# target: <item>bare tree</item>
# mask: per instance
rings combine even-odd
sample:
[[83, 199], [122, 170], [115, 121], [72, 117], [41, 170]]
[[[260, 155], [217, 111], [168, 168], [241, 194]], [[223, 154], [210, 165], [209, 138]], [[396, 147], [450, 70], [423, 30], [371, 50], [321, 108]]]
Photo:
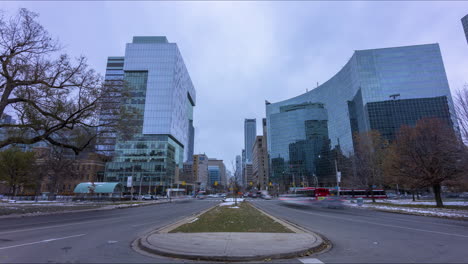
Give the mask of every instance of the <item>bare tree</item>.
[[42, 152], [41, 155], [37, 155], [38, 161], [37, 167], [39, 175], [42, 175], [42, 180], [46, 185], [47, 189], [49, 192], [49, 199], [55, 199], [55, 195], [61, 191], [61, 186], [65, 184], [70, 180], [74, 178], [79, 177], [77, 171], [73, 169], [75, 164], [75, 156], [73, 152], [69, 149], [64, 148], [60, 147], [51, 147], [46, 151]]
[[401, 164], [407, 162], [403, 160], [404, 157], [400, 156], [398, 152], [398, 146], [395, 142], [390, 145], [388, 149], [386, 158], [383, 163], [383, 169], [385, 176], [385, 183], [391, 185], [397, 185], [401, 187], [406, 190], [410, 190], [412, 194], [413, 201], [415, 201], [415, 194], [419, 189], [424, 187], [426, 185], [417, 177], [413, 176], [419, 172], [408, 167], [401, 167]]
[[375, 202], [374, 193], [373, 191], [376, 186], [382, 186], [383, 180], [382, 164], [385, 157], [385, 153], [388, 142], [381, 136], [379, 132], [374, 130], [357, 134], [354, 136], [355, 152], [352, 158], [351, 156], [355, 177], [349, 177], [355, 187], [366, 187], [371, 194], [372, 201]]
[[463, 89], [459, 90], [456, 94], [454, 102], [455, 104], [455, 108], [457, 113], [458, 123], [460, 131], [461, 136], [465, 144], [467, 144], [468, 142], [468, 84], [465, 84]]
[[431, 118], [426, 118], [417, 122], [416, 127], [403, 126], [400, 131], [396, 139], [393, 143], [386, 161], [386, 167], [393, 176], [406, 183], [416, 187], [432, 187], [435, 197], [436, 203], [438, 207], [443, 207], [443, 203], [441, 197], [441, 185], [450, 180], [455, 180], [462, 176], [466, 170], [467, 149], [465, 145], [461, 143], [454, 130], [447, 122], [439, 119]]
[[[0, 148], [13, 144], [33, 144], [40, 141], [45, 141], [53, 145], [71, 149], [77, 154], [88, 146], [97, 136], [97, 127], [103, 127], [122, 126], [122, 118], [114, 119], [112, 124], [104, 124], [98, 120], [99, 114], [106, 107], [123, 113], [123, 109], [119, 109], [114, 106], [110, 107], [107, 99], [119, 92], [112, 84], [102, 85], [102, 77], [93, 70], [88, 68], [86, 58], [82, 56], [73, 61], [67, 54], [57, 54], [62, 49], [59, 45], [36, 20], [38, 15], [25, 9], [20, 9], [17, 15], [8, 19], [3, 16], [0, 17], [0, 116], [7, 112], [15, 115], [18, 120], [17, 124], [0, 124], [0, 128], [6, 129], [11, 132], [5, 139], [0, 141]], [[81, 140], [73, 143], [69, 142], [65, 136], [80, 127]], [[100, 133], [108, 132], [101, 129]]]
[[229, 180], [228, 187], [232, 193], [234, 198], [235, 206], [237, 206], [237, 200], [238, 192], [240, 191], [241, 187], [239, 184], [237, 177], [238, 173], [237, 165], [236, 167], [234, 161], [231, 161], [231, 165], [234, 172], [234, 177], [231, 177]]

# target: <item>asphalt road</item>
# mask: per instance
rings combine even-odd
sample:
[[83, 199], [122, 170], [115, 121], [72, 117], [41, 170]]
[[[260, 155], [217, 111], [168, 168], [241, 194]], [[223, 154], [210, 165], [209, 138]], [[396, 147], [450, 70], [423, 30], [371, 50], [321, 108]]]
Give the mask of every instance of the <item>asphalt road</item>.
[[153, 228], [161, 227], [208, 208], [220, 202], [205, 200], [180, 203], [170, 203], [139, 207], [101, 211], [88, 212], [18, 218], [0, 219], [0, 263], [144, 263], [157, 262], [161, 263], [176, 262], [184, 262], [181, 260], [168, 259], [164, 257], [156, 258], [146, 256], [138, 253], [130, 248], [130, 244], [140, 235]]
[[254, 200], [253, 204], [273, 215], [297, 224], [312, 231], [318, 232], [330, 240], [334, 246], [327, 252], [313, 256], [324, 263], [450, 263], [468, 263], [468, 222], [431, 217], [407, 215], [351, 208], [339, 209], [317, 208], [302, 208], [286, 206], [277, 201], [270, 201]]
[[[0, 219], [0, 263], [152, 263], [195, 262], [185, 260], [145, 256], [131, 249], [130, 245], [134, 239], [152, 229], [169, 224], [217, 204], [218, 200], [207, 199], [183, 203], [161, 204], [142, 207], [80, 213], [72, 213], [56, 215], [6, 219]], [[299, 208], [283, 206], [277, 201], [254, 200], [252, 203], [275, 216], [282, 218], [324, 235], [333, 242], [333, 247], [330, 251], [305, 258], [272, 261], [276, 263], [342, 263], [357, 262], [364, 263], [425, 262], [440, 263], [468, 261], [468, 222], [441, 219], [436, 218], [395, 214], [350, 208], [343, 209]]]

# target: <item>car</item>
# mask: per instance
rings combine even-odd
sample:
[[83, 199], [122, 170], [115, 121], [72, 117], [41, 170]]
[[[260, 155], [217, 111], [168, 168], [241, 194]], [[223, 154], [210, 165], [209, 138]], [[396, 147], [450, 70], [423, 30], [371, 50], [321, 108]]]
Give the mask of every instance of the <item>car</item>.
[[142, 196], [142, 200], [156, 200], [158, 199], [154, 196], [149, 194], [144, 195]]
[[268, 194], [263, 194], [262, 193], [261, 198], [267, 200], [271, 200], [272, 198], [272, 196]]
[[344, 199], [342, 199], [338, 197], [329, 197], [331, 196], [327, 197], [323, 200], [320, 201], [320, 205], [323, 207], [330, 208], [341, 209], [345, 207], [344, 203]]
[[195, 197], [198, 199], [205, 199], [206, 197], [207, 196], [203, 194], [199, 194]]

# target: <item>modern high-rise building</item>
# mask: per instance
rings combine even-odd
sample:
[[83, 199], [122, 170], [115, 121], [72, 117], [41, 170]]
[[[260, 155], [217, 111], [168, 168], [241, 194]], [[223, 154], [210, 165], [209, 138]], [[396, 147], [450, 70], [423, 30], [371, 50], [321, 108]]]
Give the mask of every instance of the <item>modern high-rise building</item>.
[[106, 165], [105, 177], [107, 181], [121, 182], [126, 185], [132, 181], [134, 186], [142, 184], [144, 190], [152, 186], [159, 186], [161, 191], [174, 185], [176, 174], [183, 169], [183, 161], [192, 160], [193, 144], [193, 108], [195, 104], [196, 93], [178, 47], [176, 43], [169, 43], [165, 36], [159, 37], [134, 37], [133, 42], [126, 45], [125, 57], [109, 57], [106, 74], [106, 81], [114, 78], [123, 80], [123, 85], [129, 91], [130, 95], [123, 103], [124, 107], [135, 113], [134, 119], [129, 121], [129, 125], [137, 131], [128, 138], [116, 135], [113, 160]]
[[241, 169], [242, 167], [241, 174], [241, 180], [240, 184], [244, 186], [245, 186], [246, 182], [245, 175], [245, 170], [244, 170], [246, 163], [246, 153], [245, 149], [242, 149], [242, 158]]
[[253, 148], [252, 174], [253, 183], [255, 187], [259, 190], [264, 190], [267, 188], [268, 184], [267, 185], [268, 179], [267, 174], [266, 165], [268, 161], [265, 154], [266, 149], [264, 146], [265, 142], [263, 136], [257, 136]]
[[467, 43], [468, 41], [468, 14], [465, 16], [464, 16], [461, 20], [463, 27], [466, 39], [467, 39]]
[[392, 141], [402, 124], [413, 125], [423, 117], [436, 117], [445, 120], [456, 129], [456, 116], [440, 49], [438, 44], [428, 44], [411, 46], [355, 51], [352, 57], [340, 71], [328, 81], [314, 89], [301, 95], [276, 103], [266, 102], [267, 131], [271, 181], [289, 186], [304, 184], [334, 185], [336, 168], [334, 162], [339, 152], [347, 157], [354, 152], [353, 134], [377, 129], [386, 138]]
[[193, 155], [193, 173], [196, 180], [197, 186], [198, 186], [200, 190], [206, 190], [208, 182], [208, 159], [207, 155], [203, 154], [196, 154], [198, 155]]
[[226, 172], [226, 168], [223, 162], [223, 160], [213, 159], [215, 158], [212, 158], [208, 159], [208, 187], [213, 188], [221, 187], [221, 186], [225, 187], [227, 183]]
[[124, 84], [124, 61], [125, 57], [108, 57], [105, 75], [105, 86], [112, 86], [115, 92], [109, 93], [107, 98], [105, 98], [104, 106], [102, 108], [99, 115], [99, 119], [98, 136], [96, 142], [96, 152], [111, 157], [113, 157], [116, 143], [117, 134], [112, 125], [119, 118], [118, 113], [121, 106], [121, 95], [118, 91], [122, 91]]
[[238, 184], [241, 184], [242, 180], [242, 162], [241, 157], [242, 156], [238, 155], [236, 157], [235, 171], [234, 175], [235, 179]]
[[244, 187], [248, 188], [248, 189], [256, 187], [255, 186], [255, 185], [253, 177], [253, 168], [252, 163], [246, 163], [243, 169], [244, 173], [244, 178], [245, 180]]
[[255, 141], [256, 133], [256, 119], [245, 119], [244, 124], [244, 148], [246, 152], [246, 163], [251, 163], [252, 161], [252, 148]]
[[264, 167], [266, 175], [266, 177], [265, 179], [269, 186], [269, 179], [270, 175], [269, 168], [269, 158], [267, 146], [268, 137], [267, 128], [267, 119], [263, 117], [262, 122], [263, 140], [263, 145], [262, 143], [264, 157], [265, 163]]

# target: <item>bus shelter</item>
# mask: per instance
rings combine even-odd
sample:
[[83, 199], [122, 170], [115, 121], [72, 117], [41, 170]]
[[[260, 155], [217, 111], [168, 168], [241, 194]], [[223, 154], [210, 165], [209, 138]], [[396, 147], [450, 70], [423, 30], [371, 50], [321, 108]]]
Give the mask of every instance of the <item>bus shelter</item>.
[[122, 197], [123, 187], [122, 183], [112, 182], [83, 182], [85, 183], [80, 183], [75, 187], [74, 192], [77, 196], [81, 196], [85, 198], [102, 198], [106, 197], [109, 198], [118, 198]]

